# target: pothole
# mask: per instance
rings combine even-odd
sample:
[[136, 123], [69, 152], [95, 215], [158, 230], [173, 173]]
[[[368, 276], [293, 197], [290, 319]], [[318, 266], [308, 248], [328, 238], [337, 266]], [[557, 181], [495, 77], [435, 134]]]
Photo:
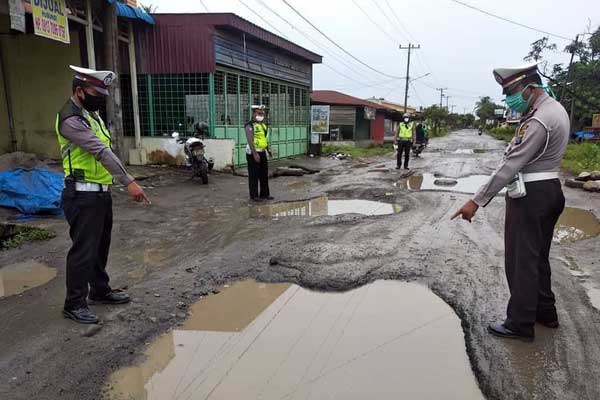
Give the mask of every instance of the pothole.
[[458, 149], [454, 151], [453, 154], [465, 154], [469, 155], [474, 154], [481, 154], [489, 152], [489, 150], [487, 149]]
[[318, 399], [331, 398], [483, 399], [468, 361], [460, 321], [451, 308], [426, 288], [417, 284], [392, 281], [380, 281], [346, 293], [324, 293], [310, 291], [297, 286], [265, 284], [247, 281], [223, 289], [219, 294], [205, 298], [191, 308], [192, 314], [184, 326], [160, 337], [146, 349], [146, 361], [138, 365], [120, 370], [111, 375], [107, 384], [110, 400], [173, 399]]
[[0, 251], [16, 248], [22, 245], [23, 243], [33, 241], [41, 241], [53, 238], [55, 234], [47, 230], [23, 225], [0, 223]]
[[13, 264], [0, 268], [0, 298], [16, 295], [24, 292], [32, 288], [43, 285], [53, 279], [57, 273], [56, 269], [49, 267], [45, 264], [33, 261], [19, 263]]
[[332, 200], [324, 196], [317, 198], [299, 201], [274, 203], [255, 206], [251, 208], [251, 216], [256, 217], [266, 217], [270, 218], [289, 217], [308, 217], [329, 216], [345, 214], [360, 214], [368, 216], [385, 215], [402, 212], [402, 205], [366, 200]]
[[[487, 175], [473, 175], [461, 178], [451, 178], [443, 177], [439, 174], [434, 174], [426, 173], [421, 175], [414, 175], [407, 179], [405, 183], [406, 188], [412, 191], [444, 191], [467, 194], [475, 194], [480, 187], [486, 183], [491, 178]], [[505, 189], [504, 188], [499, 194], [505, 194]]]
[[572, 242], [591, 238], [600, 235], [600, 222], [592, 212], [584, 209], [567, 207], [563, 212], [558, 221], [555, 229], [553, 241], [560, 243]]

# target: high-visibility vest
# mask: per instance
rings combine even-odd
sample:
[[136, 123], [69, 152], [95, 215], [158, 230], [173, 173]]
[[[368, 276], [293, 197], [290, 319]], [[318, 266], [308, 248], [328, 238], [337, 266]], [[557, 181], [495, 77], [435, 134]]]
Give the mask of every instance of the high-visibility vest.
[[267, 130], [267, 126], [263, 123], [253, 122], [253, 130], [254, 134], [253, 139], [256, 150], [264, 150], [268, 147]]
[[69, 99], [57, 115], [55, 124], [55, 128], [61, 152], [64, 175], [74, 177], [77, 181], [94, 183], [108, 185], [113, 183], [113, 177], [106, 169], [93, 155], [82, 149], [61, 135], [60, 130], [60, 124], [65, 120], [70, 117], [78, 115], [88, 122], [91, 131], [109, 148], [111, 147], [111, 137], [109, 131], [100, 117], [97, 112], [91, 113], [84, 109], [80, 108]]
[[398, 133], [398, 138], [402, 140], [412, 140], [413, 132], [413, 122], [409, 123], [402, 122], [400, 125]]

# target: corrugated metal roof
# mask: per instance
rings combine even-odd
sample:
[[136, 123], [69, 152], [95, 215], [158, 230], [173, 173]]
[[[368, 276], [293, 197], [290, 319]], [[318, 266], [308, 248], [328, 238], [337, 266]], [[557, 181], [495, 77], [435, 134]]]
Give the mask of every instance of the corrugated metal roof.
[[136, 33], [136, 45], [137, 57], [140, 73], [198, 73], [215, 71], [215, 34], [216, 28], [223, 28], [232, 29], [243, 32], [259, 40], [286, 51], [297, 57], [300, 57], [313, 63], [319, 63], [323, 60], [321, 56], [299, 46], [231, 13], [205, 13], [201, 14], [152, 14], [156, 23], [152, 28], [138, 27]]
[[371, 102], [358, 98], [340, 92], [329, 90], [316, 90], [311, 93], [311, 101], [314, 103], [336, 105], [358, 106], [369, 107], [382, 110], [386, 110], [387, 106], [377, 103]]

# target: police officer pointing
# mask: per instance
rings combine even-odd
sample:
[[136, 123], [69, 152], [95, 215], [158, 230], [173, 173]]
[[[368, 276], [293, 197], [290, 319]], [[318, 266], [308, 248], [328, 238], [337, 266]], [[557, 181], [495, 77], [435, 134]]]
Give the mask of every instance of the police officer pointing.
[[470, 222], [479, 207], [485, 207], [501, 189], [507, 185], [505, 227], [505, 268], [510, 294], [507, 310], [507, 317], [503, 323], [490, 324], [487, 331], [496, 336], [530, 341], [534, 339], [535, 322], [554, 329], [559, 326], [555, 305], [555, 297], [551, 288], [551, 272], [549, 256], [555, 225], [564, 208], [565, 201], [558, 175], [560, 164], [568, 143], [570, 127], [569, 118], [563, 106], [546, 93], [537, 70], [537, 64], [515, 68], [498, 68], [494, 70], [494, 77], [501, 86], [506, 97], [506, 104], [513, 110], [524, 115], [514, 138], [506, 150], [503, 160], [487, 182], [453, 217], [461, 216]]
[[106, 304], [122, 304], [130, 301], [128, 294], [111, 290], [106, 269], [111, 238], [112, 220], [112, 209], [111, 186], [114, 178], [126, 187], [128, 192], [135, 201], [149, 201], [142, 189], [126, 171], [121, 162], [111, 150], [111, 135], [98, 113], [108, 93], [108, 88], [116, 77], [113, 71], [98, 71], [71, 66], [75, 73], [72, 85], [72, 96], [64, 105], [57, 115], [55, 126], [61, 153], [65, 179], [65, 186], [62, 196], [62, 207], [70, 227], [72, 246], [67, 256], [66, 280], [67, 286], [67, 293], [63, 311], [65, 317], [80, 323], [89, 324], [98, 323], [98, 318], [88, 307], [88, 295], [91, 302]]

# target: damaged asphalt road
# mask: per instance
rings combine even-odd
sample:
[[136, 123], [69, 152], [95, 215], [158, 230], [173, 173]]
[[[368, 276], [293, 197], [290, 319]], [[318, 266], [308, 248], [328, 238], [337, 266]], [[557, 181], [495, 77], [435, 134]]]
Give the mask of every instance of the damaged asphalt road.
[[[500, 340], [485, 333], [488, 322], [503, 318], [508, 294], [503, 268], [503, 197], [498, 197], [486, 208], [479, 211], [473, 223], [450, 221], [451, 214], [469, 198], [467, 194], [436, 191], [408, 191], [406, 175], [395, 170], [392, 156], [375, 160], [343, 161], [320, 159], [297, 160], [293, 162], [323, 171], [319, 174], [300, 177], [283, 177], [272, 180], [272, 191], [281, 202], [315, 198], [376, 200], [396, 205], [401, 212], [368, 217], [357, 214], [310, 217], [257, 217], [247, 201], [247, 182], [243, 177], [215, 173], [207, 187], [189, 180], [186, 173], [160, 168], [147, 168], [137, 171], [150, 176], [142, 182], [154, 205], [147, 207], [129, 202], [120, 190], [115, 193], [115, 221], [109, 270], [114, 288], [126, 287], [135, 301], [125, 307], [95, 307], [103, 321], [101, 328], [90, 329], [62, 319], [60, 312], [64, 298], [65, 258], [69, 245], [65, 221], [47, 218], [29, 223], [55, 231], [58, 236], [46, 242], [28, 243], [18, 249], [0, 252], [0, 266], [33, 261], [57, 269], [57, 277], [46, 284], [0, 300], [0, 399], [101, 399], [107, 377], [118, 368], [136, 363], [143, 354], [144, 346], [166, 330], [184, 323], [187, 307], [225, 283], [251, 278], [263, 281], [295, 283], [310, 289], [344, 291], [381, 279], [415, 281], [427, 285], [453, 308], [462, 321], [468, 355], [482, 392], [489, 399], [600, 399], [600, 312], [593, 307], [593, 289], [600, 290], [599, 237], [553, 245], [552, 255], [553, 279], [561, 327], [556, 331], [536, 326], [536, 341], [531, 344]], [[411, 159], [412, 175], [427, 173], [454, 178], [491, 173], [502, 154], [503, 143], [466, 129], [433, 141], [420, 159]], [[600, 201], [597, 195], [564, 188], [568, 206], [588, 209], [600, 216]]]

